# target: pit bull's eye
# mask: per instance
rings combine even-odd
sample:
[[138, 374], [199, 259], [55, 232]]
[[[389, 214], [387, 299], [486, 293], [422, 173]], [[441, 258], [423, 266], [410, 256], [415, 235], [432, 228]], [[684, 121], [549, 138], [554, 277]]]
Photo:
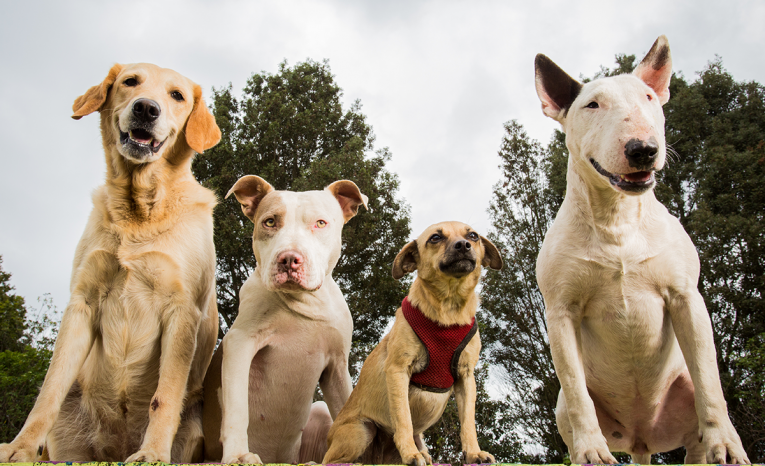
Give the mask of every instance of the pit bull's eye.
[[594, 102], [590, 102], [587, 106], [586, 104], [586, 108], [589, 108], [594, 109], [599, 108], [599, 107], [598, 103], [593, 101]]
[[136, 86], [138, 83], [137, 79], [131, 77], [131, 78], [126, 79], [123, 83], [125, 86], [132, 87]]
[[479, 235], [478, 234], [474, 232], [470, 232], [467, 236], [470, 240], [474, 241], [478, 241], [479, 237]]
[[182, 94], [178, 91], [174, 91], [170, 94], [173, 99], [180, 102], [185, 100]]
[[264, 226], [268, 228], [273, 228], [275, 225], [275, 220], [272, 218], [267, 218], [263, 223]]
[[442, 236], [438, 234], [433, 234], [428, 240], [429, 243], [433, 243], [434, 244], [439, 242], [442, 238]]
[[327, 222], [323, 220], [318, 220], [315, 225], [318, 228], [324, 228], [327, 224]]

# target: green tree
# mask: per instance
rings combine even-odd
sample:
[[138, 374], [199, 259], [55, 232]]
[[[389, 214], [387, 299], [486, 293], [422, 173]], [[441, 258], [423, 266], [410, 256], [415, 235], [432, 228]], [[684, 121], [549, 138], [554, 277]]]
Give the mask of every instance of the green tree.
[[[253, 74], [247, 82], [241, 98], [234, 97], [231, 86], [213, 91], [212, 110], [224, 136], [217, 146], [196, 157], [192, 167], [196, 178], [222, 199], [239, 177], [248, 174], [259, 175], [279, 190], [298, 190], [321, 189], [339, 179], [352, 179], [369, 199], [369, 211], [362, 210], [343, 228], [343, 254], [333, 274], [345, 296], [354, 319], [352, 362], [357, 369], [382, 332], [406, 293], [408, 283], [394, 280], [389, 269], [396, 254], [410, 237], [409, 208], [397, 195], [399, 180], [385, 168], [391, 156], [387, 148], [374, 150], [374, 134], [361, 111], [361, 103], [356, 101], [345, 111], [341, 104], [342, 92], [335, 82], [327, 62], [319, 63], [309, 60], [290, 67], [283, 61], [277, 74]], [[256, 265], [251, 248], [252, 225], [241, 213], [238, 203], [229, 199], [220, 203], [215, 210], [215, 242], [217, 257], [218, 304], [222, 322], [222, 332], [232, 324], [238, 312], [238, 291]]]
[[30, 318], [23, 298], [12, 293], [14, 289], [10, 284], [11, 274], [2, 270], [2, 259], [0, 255], [0, 332], [0, 398], [0, 443], [10, 442], [20, 430], [33, 406], [48, 368], [56, 333], [53, 322], [45, 312], [53, 311], [50, 298], [42, 299], [41, 317], [35, 321]]

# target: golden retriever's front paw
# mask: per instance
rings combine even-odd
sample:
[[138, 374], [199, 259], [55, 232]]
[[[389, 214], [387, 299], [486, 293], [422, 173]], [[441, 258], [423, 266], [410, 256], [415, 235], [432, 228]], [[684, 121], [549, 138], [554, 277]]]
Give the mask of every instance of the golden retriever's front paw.
[[37, 452], [35, 448], [13, 443], [7, 444], [0, 444], [0, 463], [19, 462], [34, 462], [37, 458]]
[[126, 459], [124, 463], [143, 462], [158, 462], [171, 463], [171, 458], [169, 452], [165, 454], [161, 454], [157, 452], [150, 449], [142, 449], [137, 452]]
[[478, 452], [467, 452], [465, 456], [466, 456], [466, 464], [477, 464], [496, 463], [494, 456], [489, 453], [485, 451], [480, 451]]
[[262, 464], [260, 457], [256, 454], [250, 452], [240, 455], [235, 455], [225, 458], [221, 463], [228, 464]]
[[424, 466], [427, 464], [424, 456], [421, 451], [411, 455], [401, 455], [403, 464], [414, 466]]

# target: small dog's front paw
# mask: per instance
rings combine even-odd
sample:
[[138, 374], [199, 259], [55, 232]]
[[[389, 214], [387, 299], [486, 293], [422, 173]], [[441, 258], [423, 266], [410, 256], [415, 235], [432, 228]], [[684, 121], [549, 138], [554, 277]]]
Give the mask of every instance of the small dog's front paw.
[[262, 464], [260, 457], [256, 454], [249, 452], [239, 455], [235, 455], [225, 458], [221, 463], [228, 464]]
[[489, 453], [485, 451], [480, 451], [478, 452], [466, 453], [466, 464], [477, 464], [496, 463], [494, 456]]
[[126, 459], [124, 463], [145, 462], [158, 462], [171, 463], [171, 458], [169, 452], [165, 454], [162, 454], [151, 449], [141, 449]]
[[13, 443], [7, 444], [0, 444], [0, 463], [19, 462], [34, 462], [37, 458], [37, 452], [35, 448], [20, 445]]

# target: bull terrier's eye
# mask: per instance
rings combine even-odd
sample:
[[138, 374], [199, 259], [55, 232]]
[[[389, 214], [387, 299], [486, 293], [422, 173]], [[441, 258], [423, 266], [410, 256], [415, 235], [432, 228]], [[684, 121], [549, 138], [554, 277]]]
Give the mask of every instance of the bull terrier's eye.
[[598, 103], [593, 101], [594, 102], [590, 102], [587, 106], [586, 104], [586, 108], [589, 108], [594, 109], [599, 108], [599, 107]]
[[180, 102], [185, 100], [182, 94], [178, 91], [174, 91], [170, 94], [173, 99]]
[[470, 240], [474, 241], [478, 241], [479, 237], [479, 235], [478, 234], [474, 232], [470, 232], [467, 236]]
[[327, 224], [327, 222], [323, 220], [318, 220], [315, 225], [318, 228], [324, 228]]
[[268, 228], [273, 228], [275, 225], [275, 219], [273, 218], [269, 218], [264, 221], [263, 220], [263, 225]]
[[136, 86], [138, 83], [137, 79], [132, 77], [127, 79], [122, 83], [126, 86], [131, 87], [132, 87]]
[[652, 96], [649, 94], [646, 95], [646, 96], [648, 100], [648, 101], [652, 101]]
[[438, 234], [433, 234], [428, 240], [429, 243], [433, 243], [434, 244], [439, 242], [442, 238], [442, 236]]

